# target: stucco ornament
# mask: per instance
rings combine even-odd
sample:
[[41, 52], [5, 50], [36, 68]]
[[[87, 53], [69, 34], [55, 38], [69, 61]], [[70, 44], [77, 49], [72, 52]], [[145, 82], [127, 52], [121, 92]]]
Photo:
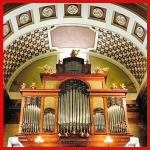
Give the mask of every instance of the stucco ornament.
[[25, 14], [20, 15], [20, 23], [25, 24], [29, 21], [29, 15], [24, 13]]
[[78, 12], [78, 7], [75, 5], [70, 5], [67, 10], [69, 14], [73, 15], [71, 14], [77, 14]]
[[93, 11], [93, 15], [97, 18], [101, 18], [103, 15], [103, 11], [99, 8], [95, 8]]
[[117, 23], [120, 25], [125, 25], [126, 22], [126, 18], [122, 15], [118, 15], [116, 19]]
[[141, 38], [142, 36], [143, 38], [144, 33], [144, 29], [141, 27], [137, 27], [136, 32], [137, 36]]
[[43, 16], [45, 17], [49, 17], [53, 14], [53, 10], [49, 7], [45, 7], [42, 12]]
[[9, 32], [10, 30], [8, 25], [4, 25], [4, 36], [6, 36]]

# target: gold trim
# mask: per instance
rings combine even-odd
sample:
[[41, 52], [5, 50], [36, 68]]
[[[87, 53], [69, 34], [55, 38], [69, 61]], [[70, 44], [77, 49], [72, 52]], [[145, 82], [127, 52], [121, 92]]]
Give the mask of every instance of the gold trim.
[[52, 17], [48, 18], [40, 19], [40, 22], [45, 21], [47, 21], [53, 19], [58, 19], [58, 17]]
[[[106, 20], [94, 18], [95, 17], [89, 17], [88, 19], [99, 21], [107, 23], [106, 22]], [[105, 17], [105, 19], [106, 19], [106, 18]]]
[[127, 28], [121, 26], [115, 23], [110, 23], [113, 25], [124, 30], [125, 31], [127, 31]]
[[62, 18], [82, 18], [81, 14], [80, 16], [65, 16]]
[[138, 41], [139, 39], [139, 41], [142, 45], [144, 41], [143, 41], [137, 36], [133, 33], [130, 35], [134, 36]]

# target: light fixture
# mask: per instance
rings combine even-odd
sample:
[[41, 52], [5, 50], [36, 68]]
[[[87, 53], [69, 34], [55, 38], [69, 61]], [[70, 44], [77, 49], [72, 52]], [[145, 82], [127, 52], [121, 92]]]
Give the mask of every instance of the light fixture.
[[113, 138], [112, 140], [110, 136], [107, 136], [105, 140], [104, 138], [104, 142], [107, 143], [108, 143], [108, 148], [109, 146], [109, 144], [113, 142]]
[[39, 144], [44, 142], [44, 140], [41, 136], [37, 136], [37, 137], [34, 141], [38, 143], [38, 147], [39, 145]]

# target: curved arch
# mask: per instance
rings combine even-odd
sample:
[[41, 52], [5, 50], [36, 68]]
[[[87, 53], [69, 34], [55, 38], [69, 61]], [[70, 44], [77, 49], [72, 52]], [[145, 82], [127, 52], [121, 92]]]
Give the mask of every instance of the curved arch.
[[60, 89], [59, 88], [62, 83], [67, 81], [68, 80], [79, 80], [86, 83], [88, 86], [90, 90], [91, 88], [91, 87], [89, 83], [85, 80], [84, 80], [79, 77], [68, 77], [66, 78], [57, 84], [56, 89]]
[[[81, 4], [82, 6], [82, 10], [81, 14], [82, 18], [69, 18], [69, 19], [64, 17], [64, 4], [44, 3], [37, 4], [33, 3], [30, 3], [25, 5], [25, 4], [21, 7], [17, 7], [9, 12], [5, 13], [4, 17], [5, 23], [10, 20], [13, 31], [13, 34], [12, 34], [3, 40], [5, 40], [4, 45], [4, 49], [7, 49], [8, 44], [13, 44], [14, 39], [16, 39], [22, 35], [27, 33], [28, 32], [47, 26], [53, 26], [57, 25], [58, 26], [62, 25], [67, 26], [67, 25], [94, 26], [98, 28], [103, 28], [107, 30], [109, 30], [122, 35], [134, 43], [140, 50], [144, 55], [147, 59], [147, 34], [143, 42], [139, 41], [134, 35], [133, 30], [135, 26], [135, 22], [141, 23], [143, 27], [147, 30], [147, 22], [142, 18], [135, 13], [115, 4], [109, 3], [86, 4]], [[48, 19], [43, 21], [40, 20], [39, 12], [39, 8], [47, 6], [48, 5], [55, 5], [56, 7], [56, 18], [52, 19]], [[96, 6], [101, 7], [105, 9], [107, 9], [107, 15], [105, 21], [100, 21], [96, 19], [94, 20], [89, 17], [89, 14], [90, 6]], [[28, 11], [31, 10], [32, 14], [32, 16], [34, 19], [33, 23], [26, 26], [22, 28], [18, 28], [16, 20], [16, 16], [24, 12]], [[114, 15], [116, 11], [130, 18], [128, 28], [124, 30], [118, 26], [117, 26], [112, 23]], [[11, 76], [5, 86], [6, 86], [7, 91], [9, 91], [10, 86], [16, 76], [20, 71], [20, 69], [21, 69], [31, 63], [35, 60], [41, 57], [41, 58], [45, 55], [52, 55], [48, 53], [44, 54], [42, 54], [43, 56], [36, 57], [31, 60], [29, 60], [20, 67], [16, 69], [15, 67], [15, 71]], [[120, 65], [120, 68], [123, 68], [123, 72], [125, 69], [125, 73], [130, 77], [134, 84], [138, 92], [144, 81], [138, 83], [136, 79], [132, 73], [122, 65], [121, 65], [111, 58], [110, 60], [115, 62], [115, 63]], [[13, 54], [14, 51], [10, 48], [8, 53], [11, 52], [11, 57], [14, 57]], [[63, 49], [59, 49], [58, 52], [63, 51]], [[9, 68], [13, 68], [10, 65]], [[145, 78], [141, 79], [145, 81]], [[19, 62], [15, 62], [14, 64], [15, 64]], [[105, 55], [102, 56], [105, 58]], [[133, 67], [134, 69], [134, 66], [130, 66]], [[88, 53], [87, 50], [86, 53]], [[11, 72], [9, 69], [8, 72], [10, 71]], [[8, 64], [10, 63], [9, 61]]]

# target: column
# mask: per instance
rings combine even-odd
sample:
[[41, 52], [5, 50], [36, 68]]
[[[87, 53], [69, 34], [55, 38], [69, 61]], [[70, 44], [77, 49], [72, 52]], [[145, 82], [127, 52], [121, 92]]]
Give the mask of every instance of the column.
[[58, 133], [58, 125], [57, 126], [56, 121], [58, 123], [58, 97], [59, 96], [55, 97], [55, 133]]
[[44, 102], [45, 98], [43, 96], [42, 98], [41, 107], [41, 111], [40, 124], [40, 133], [43, 132], [43, 125], [44, 111]]
[[123, 102], [123, 105], [125, 113], [125, 119], [127, 126], [127, 133], [129, 133], [129, 129], [128, 120], [127, 112], [126, 103], [126, 98], [122, 98]]
[[109, 128], [107, 127], [109, 127], [108, 120], [108, 113], [107, 109], [108, 111], [107, 106], [107, 98], [105, 97], [103, 99], [104, 103], [104, 107], [105, 115], [106, 127], [106, 131], [107, 135], [109, 132]]
[[91, 134], [94, 134], [94, 121], [93, 110], [94, 112], [93, 107], [93, 97], [90, 97], [90, 104], [91, 118], [92, 125], [91, 130]]
[[24, 114], [24, 109], [25, 101], [25, 97], [23, 95], [22, 100], [21, 107], [20, 118], [19, 129], [19, 133], [21, 133], [21, 126]]

